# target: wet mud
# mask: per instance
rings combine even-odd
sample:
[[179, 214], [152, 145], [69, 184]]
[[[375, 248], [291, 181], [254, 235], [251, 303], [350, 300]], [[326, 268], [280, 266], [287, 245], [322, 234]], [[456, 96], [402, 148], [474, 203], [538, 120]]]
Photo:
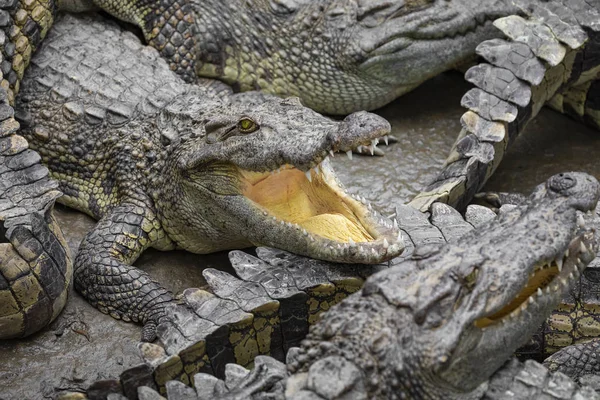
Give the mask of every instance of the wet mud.
[[[141, 331], [138, 325], [117, 321], [91, 307], [77, 293], [72, 293], [67, 306], [59, 318], [44, 331], [24, 340], [0, 341], [0, 400], [17, 399], [52, 399], [63, 391], [82, 390], [97, 379], [116, 378], [123, 370], [142, 362], [136, 350]], [[385, 157], [354, 156], [352, 162], [343, 154], [336, 155], [333, 161], [336, 170], [350, 191], [365, 197], [384, 213], [392, 214], [396, 203], [408, 201], [437, 174], [460, 129], [459, 119], [464, 111], [460, 106], [460, 98], [470, 88], [459, 73], [447, 73], [435, 78], [411, 93], [377, 111], [391, 122], [398, 143], [382, 148], [386, 153]], [[554, 173], [569, 170], [582, 170], [600, 177], [600, 135], [578, 123], [550, 110], [544, 110], [530, 125], [526, 133], [517, 140], [485, 190], [527, 192]], [[202, 287], [207, 285], [202, 276], [203, 268], [230, 270], [226, 252], [202, 256], [181, 251], [165, 252], [148, 250], [135, 264], [177, 294], [187, 287]], [[94, 221], [85, 215], [63, 207], [58, 207], [57, 214], [74, 254], [83, 236], [94, 226]]]

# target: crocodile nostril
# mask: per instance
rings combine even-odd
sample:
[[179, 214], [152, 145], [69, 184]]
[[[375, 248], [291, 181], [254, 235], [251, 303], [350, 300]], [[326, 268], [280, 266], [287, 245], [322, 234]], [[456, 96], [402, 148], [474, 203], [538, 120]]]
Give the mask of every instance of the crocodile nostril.
[[577, 182], [575, 178], [571, 174], [560, 173], [550, 178], [548, 182], [549, 188], [557, 192], [560, 192], [572, 188]]

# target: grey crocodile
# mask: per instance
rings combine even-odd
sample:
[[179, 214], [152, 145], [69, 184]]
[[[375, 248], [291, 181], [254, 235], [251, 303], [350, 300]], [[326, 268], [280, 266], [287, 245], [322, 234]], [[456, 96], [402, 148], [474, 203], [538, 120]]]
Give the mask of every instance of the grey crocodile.
[[465, 78], [477, 87], [465, 95], [463, 105], [470, 110], [461, 118], [464, 126], [441, 172], [414, 201], [413, 205], [424, 211], [435, 201], [443, 201], [462, 210], [498, 166], [508, 146], [545, 104], [600, 128], [600, 82], [597, 78], [600, 68], [600, 3], [587, 0], [487, 0], [474, 2], [466, 0], [318, 0], [249, 0], [207, 1], [159, 0], [154, 2], [129, 0], [69, 0], [59, 2], [61, 7], [76, 11], [100, 7], [118, 18], [139, 25], [148, 44], [158, 49], [174, 70], [191, 83], [198, 76], [220, 79], [238, 90], [260, 90], [275, 94], [299, 96], [306, 105], [318, 111], [333, 114], [344, 114], [363, 109], [370, 110], [384, 105], [439, 73], [482, 57], [486, 62], [468, 70]]
[[[13, 117], [14, 90], [22, 75], [25, 60], [31, 53], [33, 48], [45, 33], [41, 25], [29, 23], [24, 27], [22, 19], [17, 22], [14, 18], [19, 6], [15, 1], [0, 3], [0, 28], [0, 139], [0, 339], [23, 337], [38, 331], [56, 318], [65, 304], [71, 287], [72, 277], [72, 261], [67, 244], [53, 215], [53, 204], [60, 195], [57, 182], [50, 179], [47, 168], [41, 165], [39, 154], [29, 148], [25, 138], [17, 134], [19, 125]], [[43, 22], [51, 13], [47, 4], [33, 2], [27, 5], [33, 10], [37, 20]]]
[[[505, 363], [516, 349], [525, 342], [561, 299], [562, 292], [573, 284], [598, 249], [594, 231], [581, 224], [578, 213], [594, 209], [600, 192], [596, 179], [581, 173], [557, 174], [538, 187], [525, 204], [501, 214], [500, 218], [478, 224], [477, 228], [461, 236], [452, 220], [453, 213], [439, 215], [443, 231], [460, 237], [452, 243], [441, 246], [430, 245], [393, 267], [375, 266], [380, 271], [367, 278], [364, 287], [331, 308], [326, 305], [349, 287], [361, 285], [356, 269], [304, 258], [276, 250], [258, 248], [259, 259], [238, 251], [229, 255], [239, 279], [220, 271], [208, 270], [205, 274], [214, 294], [195, 289], [185, 290], [183, 297], [184, 306], [172, 306], [174, 319], [159, 325], [158, 332], [164, 347], [146, 343], [139, 346], [148, 363], [124, 372], [118, 381], [100, 381], [89, 387], [89, 397], [117, 394], [144, 399], [158, 399], [155, 388], [172, 399], [263, 399], [438, 398], [448, 399], [507, 398], [509, 389], [530, 396], [543, 393], [550, 398], [599, 398], [591, 388], [579, 388], [563, 374], [551, 375], [537, 363]], [[255, 369], [250, 373], [239, 365], [225, 364], [251, 350], [252, 342], [260, 355], [244, 365]], [[316, 321], [298, 347], [294, 347], [306, 331], [302, 323]], [[287, 350], [287, 369], [279, 360]], [[268, 346], [261, 348], [261, 336], [268, 337]], [[329, 309], [317, 320], [313, 313]], [[224, 382], [207, 373], [225, 377]], [[437, 205], [442, 210], [451, 210], [446, 205]], [[194, 382], [195, 390], [183, 384]]]
[[74, 275], [75, 288], [96, 307], [114, 317], [144, 323], [143, 340], [153, 340], [155, 327], [165, 315], [165, 307], [174, 302], [172, 295], [131, 264], [149, 246], [164, 250], [181, 248], [198, 254], [257, 245], [272, 246], [315, 258], [338, 262], [378, 263], [393, 258], [402, 252], [402, 241], [393, 223], [346, 193], [334, 174], [327, 158], [332, 151], [349, 151], [360, 145], [367, 145], [390, 132], [388, 122], [368, 112], [356, 112], [337, 122], [300, 105], [299, 101], [254, 93], [230, 96], [219, 84], [189, 85], [172, 73], [154, 49], [144, 47], [134, 35], [101, 18], [64, 16], [48, 35], [24, 76], [15, 109], [23, 135], [40, 155], [64, 194], [59, 201], [99, 219], [97, 226], [84, 239], [75, 258]]

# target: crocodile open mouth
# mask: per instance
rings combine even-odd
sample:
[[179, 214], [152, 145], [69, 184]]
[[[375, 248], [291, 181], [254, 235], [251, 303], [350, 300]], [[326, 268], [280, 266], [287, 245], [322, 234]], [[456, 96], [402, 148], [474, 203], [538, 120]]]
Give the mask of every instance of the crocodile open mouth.
[[259, 208], [265, 216], [281, 226], [296, 232], [309, 242], [317, 242], [324, 247], [324, 258], [333, 261], [351, 260], [346, 256], [354, 255], [355, 262], [378, 262], [399, 254], [403, 247], [397, 223], [379, 215], [364, 198], [348, 194], [338, 180], [326, 156], [318, 165], [307, 171], [303, 171], [290, 165], [284, 165], [274, 172], [252, 172], [239, 169], [243, 179], [242, 194]]
[[499, 323], [503, 323], [509, 319], [518, 317], [520, 313], [544, 298], [552, 296], [557, 297], [561, 296], [565, 288], [569, 287], [580, 275], [586, 265], [595, 255], [596, 245], [593, 240], [594, 236], [592, 231], [585, 229], [582, 221], [578, 234], [570, 243], [566, 250], [558, 254], [556, 258], [548, 262], [538, 264], [530, 274], [528, 281], [518, 294], [504, 307], [490, 315], [476, 320], [474, 324], [477, 328], [482, 328]]

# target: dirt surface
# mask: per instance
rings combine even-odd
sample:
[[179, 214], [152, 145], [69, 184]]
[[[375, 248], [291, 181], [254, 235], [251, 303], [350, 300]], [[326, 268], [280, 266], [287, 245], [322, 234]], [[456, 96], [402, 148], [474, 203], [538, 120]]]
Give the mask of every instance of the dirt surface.
[[[48, 329], [25, 340], [0, 342], [0, 400], [55, 398], [61, 391], [83, 389], [96, 379], [116, 378], [123, 370], [142, 362], [136, 351], [141, 329], [138, 325], [115, 320], [91, 307], [77, 294], [73, 293], [64, 312]], [[381, 210], [391, 215], [395, 202], [407, 202], [425, 184], [435, 176], [460, 130], [459, 118], [464, 111], [459, 105], [461, 96], [470, 88], [459, 73], [447, 73], [432, 80], [413, 92], [378, 111], [390, 121], [399, 143], [384, 148], [386, 157], [355, 156], [351, 162], [344, 154], [336, 155], [334, 164], [342, 180], [351, 191], [367, 198]], [[583, 170], [600, 177], [599, 155], [600, 151], [600, 135], [569, 119], [550, 110], [543, 110], [538, 118], [531, 123], [525, 135], [519, 138], [487, 186], [487, 190], [528, 192], [536, 185], [555, 173], [568, 170]], [[210, 267], [226, 270], [230, 269], [226, 253], [201, 256], [179, 251], [166, 253], [149, 250], [135, 264], [176, 293], [188, 287], [201, 287], [205, 285], [201, 270]], [[82, 214], [59, 206], [57, 213], [74, 254], [85, 233], [94, 226], [94, 221]]]

